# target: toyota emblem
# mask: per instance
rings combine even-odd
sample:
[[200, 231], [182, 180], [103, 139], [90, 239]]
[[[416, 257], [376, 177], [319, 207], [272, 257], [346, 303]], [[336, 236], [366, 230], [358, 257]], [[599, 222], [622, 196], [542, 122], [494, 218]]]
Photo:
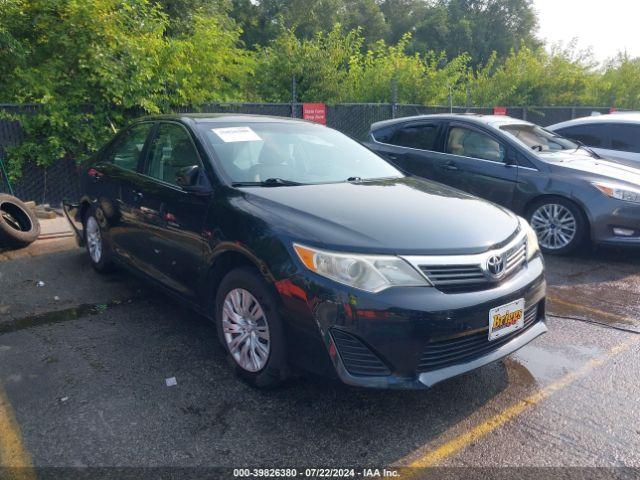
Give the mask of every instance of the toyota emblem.
[[503, 257], [499, 255], [494, 255], [489, 258], [487, 262], [487, 270], [493, 277], [498, 278], [503, 274], [505, 266]]

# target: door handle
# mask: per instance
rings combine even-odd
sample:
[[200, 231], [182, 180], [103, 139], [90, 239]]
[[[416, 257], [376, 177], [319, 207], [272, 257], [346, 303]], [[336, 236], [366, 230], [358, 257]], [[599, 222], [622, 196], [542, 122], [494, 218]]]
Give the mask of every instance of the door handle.
[[460, 170], [458, 166], [453, 162], [448, 162], [442, 165], [441, 164], [441, 168], [444, 170], [451, 171], [458, 171]]
[[387, 158], [390, 160], [398, 160], [398, 156], [393, 154], [387, 154]]

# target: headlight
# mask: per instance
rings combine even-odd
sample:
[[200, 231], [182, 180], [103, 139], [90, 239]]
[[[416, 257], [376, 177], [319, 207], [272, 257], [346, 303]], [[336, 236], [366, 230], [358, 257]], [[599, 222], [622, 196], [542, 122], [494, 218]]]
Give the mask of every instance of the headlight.
[[526, 232], [527, 252], [527, 260], [529, 260], [535, 255], [539, 252], [539, 245], [537, 235], [535, 231], [525, 219], [520, 217], [520, 223], [522, 227]]
[[640, 203], [640, 190], [629, 187], [612, 184], [595, 182], [591, 184], [596, 187], [596, 188], [609, 197], [625, 201], [636, 203]]
[[377, 292], [393, 286], [430, 286], [429, 282], [409, 264], [400, 258], [393, 256], [365, 255], [330, 252], [304, 246], [294, 243], [294, 249], [302, 262], [309, 270], [340, 283], [371, 292]]

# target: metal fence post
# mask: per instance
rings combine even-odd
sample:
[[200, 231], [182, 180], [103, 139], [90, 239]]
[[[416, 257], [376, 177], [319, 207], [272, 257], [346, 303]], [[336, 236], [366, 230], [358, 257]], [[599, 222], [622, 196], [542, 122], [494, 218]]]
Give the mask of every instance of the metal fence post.
[[449, 89], [449, 107], [450, 113], [453, 113], [453, 99], [452, 94], [453, 88], [452, 84], [450, 84], [448, 85]]
[[391, 114], [392, 118], [396, 118], [397, 116], [397, 101], [398, 101], [397, 97], [398, 93], [397, 84], [397, 80], [395, 76], [392, 78], [391, 87], [392, 88], [391, 95]]
[[525, 107], [523, 107], [523, 120], [525, 120], [526, 122], [527, 118], [528, 109], [525, 105]]
[[297, 95], [297, 91], [296, 93], [297, 87], [296, 76], [292, 74], [291, 99], [291, 116], [292, 118], [296, 118], [296, 111]]

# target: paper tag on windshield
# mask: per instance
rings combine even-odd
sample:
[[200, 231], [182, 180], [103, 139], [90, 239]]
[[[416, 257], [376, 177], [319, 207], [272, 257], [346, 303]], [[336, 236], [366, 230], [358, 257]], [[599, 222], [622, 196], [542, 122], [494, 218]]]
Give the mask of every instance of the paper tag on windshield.
[[211, 129], [216, 135], [226, 143], [237, 142], [262, 141], [262, 140], [249, 126], [242, 126], [238, 127], [233, 127], [217, 128]]

